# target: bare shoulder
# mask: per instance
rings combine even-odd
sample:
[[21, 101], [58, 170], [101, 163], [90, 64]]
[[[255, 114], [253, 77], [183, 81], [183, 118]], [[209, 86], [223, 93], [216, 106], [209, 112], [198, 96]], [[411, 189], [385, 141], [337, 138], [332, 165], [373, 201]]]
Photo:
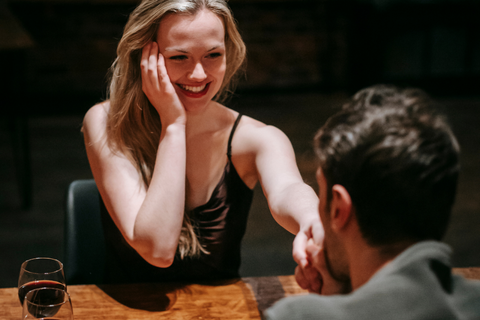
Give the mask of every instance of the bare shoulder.
[[88, 110], [84, 118], [84, 125], [88, 125], [92, 124], [93, 125], [99, 122], [105, 122], [107, 117], [108, 111], [110, 106], [110, 102], [108, 101], [104, 101], [93, 106]]
[[108, 112], [110, 105], [109, 101], [104, 101], [106, 102], [99, 103], [90, 108], [87, 112], [83, 120], [83, 126], [82, 131], [86, 134], [91, 134], [96, 135], [105, 131], [106, 127], [106, 123]]
[[274, 168], [281, 168], [279, 172], [293, 172], [296, 177], [296, 171], [295, 156], [292, 144], [284, 132], [277, 128], [246, 116], [241, 119], [232, 142], [232, 159], [236, 168], [238, 173], [247, 186], [253, 188], [259, 179], [262, 178], [262, 185], [275, 179], [267, 177], [274, 177], [278, 171]]
[[237, 140], [242, 148], [248, 148], [252, 151], [258, 150], [258, 148], [263, 149], [267, 146], [271, 146], [271, 147], [285, 144], [290, 145], [290, 141], [283, 131], [275, 127], [264, 123], [247, 116], [243, 116], [236, 133], [235, 133]]

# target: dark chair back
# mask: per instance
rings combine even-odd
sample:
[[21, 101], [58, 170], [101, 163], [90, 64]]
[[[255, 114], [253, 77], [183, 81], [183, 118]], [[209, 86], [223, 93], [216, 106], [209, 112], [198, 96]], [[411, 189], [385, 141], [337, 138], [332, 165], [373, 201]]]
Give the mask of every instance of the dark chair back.
[[102, 225], [100, 210], [100, 196], [94, 180], [76, 180], [71, 183], [68, 188], [66, 200], [65, 221], [65, 245], [64, 266], [67, 285], [78, 284], [98, 284], [103, 282], [105, 263], [105, 242]]

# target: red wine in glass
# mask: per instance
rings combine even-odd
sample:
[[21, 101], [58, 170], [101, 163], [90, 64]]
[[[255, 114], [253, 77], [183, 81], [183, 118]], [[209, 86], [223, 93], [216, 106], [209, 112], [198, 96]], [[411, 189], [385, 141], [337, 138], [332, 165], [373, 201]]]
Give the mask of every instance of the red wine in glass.
[[[48, 280], [36, 280], [24, 284], [20, 286], [18, 290], [18, 295], [21, 303], [23, 306], [24, 299], [26, 294], [30, 291], [34, 289], [45, 287], [56, 288], [64, 290], [66, 289], [64, 284], [60, 283], [56, 281]], [[47, 297], [44, 299], [54, 301], [54, 297], [50, 298]], [[53, 304], [58, 303], [58, 301], [56, 302], [50, 303]]]
[[24, 298], [23, 311], [24, 319], [46, 319], [44, 318], [52, 319], [51, 317], [55, 316], [55, 319], [72, 319], [72, 312], [70, 299], [68, 293], [62, 289], [50, 287], [40, 287], [27, 292]]
[[18, 286], [18, 291], [19, 299], [22, 304], [25, 296], [32, 289], [43, 287], [58, 288], [66, 291], [65, 279], [63, 269], [63, 264], [59, 261], [52, 258], [40, 257], [27, 260], [21, 265]]

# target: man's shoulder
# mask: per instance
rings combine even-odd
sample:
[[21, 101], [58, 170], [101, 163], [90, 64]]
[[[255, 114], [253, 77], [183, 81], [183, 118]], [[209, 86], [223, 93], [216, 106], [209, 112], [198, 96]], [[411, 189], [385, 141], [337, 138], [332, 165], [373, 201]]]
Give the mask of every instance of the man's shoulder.
[[480, 306], [478, 302], [480, 298], [480, 282], [470, 281], [460, 278], [455, 279], [456, 291], [449, 294], [444, 293], [438, 288], [429, 291], [428, 283], [412, 284], [409, 280], [404, 278], [402, 283], [388, 279], [373, 286], [367, 286], [347, 295], [324, 296], [313, 294], [303, 296], [289, 297], [281, 300], [265, 312], [266, 320], [294, 320], [299, 319], [306, 320], [313, 319], [317, 320], [324, 319], [332, 320], [341, 319], [369, 320], [382, 319], [425, 319], [432, 315], [441, 315], [441, 319], [480, 319]]
[[[454, 305], [459, 306], [459, 309], [464, 310], [468, 314], [472, 313], [478, 317], [475, 319], [480, 319], [480, 280], [476, 280], [468, 279], [460, 275], [453, 275], [452, 278], [452, 291], [448, 296], [450, 304]], [[468, 320], [467, 316], [464, 317]]]
[[346, 302], [346, 296], [323, 296], [315, 294], [310, 294], [301, 296], [289, 297], [281, 300], [265, 312], [266, 319], [271, 320], [276, 320], [315, 319], [329, 319], [333, 320], [338, 319], [348, 319], [345, 314], [347, 309], [343, 306]]
[[[448, 257], [448, 251], [446, 247], [436, 243], [424, 243], [413, 247], [387, 266], [382, 269], [365, 284], [350, 294], [331, 296], [310, 295], [286, 298], [280, 301], [267, 311], [267, 319], [273, 320], [294, 319], [397, 319], [424, 319], [433, 314], [443, 314], [443, 319], [456, 319], [455, 313], [463, 315], [465, 319], [480, 319], [480, 281], [470, 281], [458, 276], [450, 276], [451, 270], [449, 266], [442, 263], [443, 258]], [[446, 286], [442, 281], [448, 281]]]

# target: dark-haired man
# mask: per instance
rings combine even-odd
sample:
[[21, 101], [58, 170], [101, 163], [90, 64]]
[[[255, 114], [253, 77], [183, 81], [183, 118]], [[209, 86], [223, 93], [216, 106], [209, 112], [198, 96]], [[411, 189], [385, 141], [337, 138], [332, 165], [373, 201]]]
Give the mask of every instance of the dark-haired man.
[[[320, 165], [317, 174], [320, 203], [319, 211], [325, 230], [325, 237], [323, 251], [313, 244], [308, 247], [310, 263], [322, 276], [320, 295], [315, 294], [284, 299], [265, 312], [267, 319], [440, 319], [480, 319], [480, 282], [467, 280], [451, 273], [449, 246], [440, 242], [446, 230], [455, 195], [459, 170], [459, 146], [444, 117], [433, 107], [433, 103], [422, 91], [381, 85], [361, 90], [341, 111], [330, 118], [315, 136], [316, 150]], [[300, 274], [296, 275], [300, 285], [309, 289], [308, 279]], [[344, 293], [340, 295], [324, 296], [333, 293]]]

